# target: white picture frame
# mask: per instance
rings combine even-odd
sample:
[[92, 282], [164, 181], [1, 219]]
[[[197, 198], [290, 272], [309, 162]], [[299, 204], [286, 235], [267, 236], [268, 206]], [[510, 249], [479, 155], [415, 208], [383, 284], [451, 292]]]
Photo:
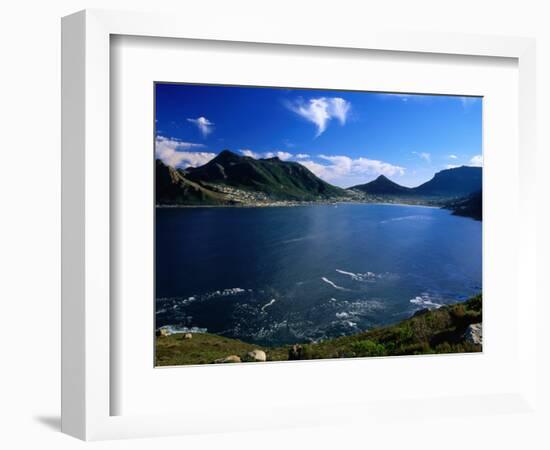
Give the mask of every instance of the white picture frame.
[[[430, 33], [426, 34], [355, 30], [335, 35], [311, 28], [307, 34], [299, 30], [284, 30], [255, 21], [235, 28], [230, 24], [209, 28], [190, 17], [176, 17], [169, 15], [87, 10], [65, 17], [62, 23], [62, 147], [62, 431], [84, 440], [159, 436], [190, 433], [243, 430], [352, 420], [358, 417], [391, 416], [389, 403], [377, 401], [370, 404], [347, 402], [340, 404], [290, 406], [278, 405], [270, 417], [269, 425], [265, 424], [266, 415], [248, 411], [251, 421], [223, 420], [223, 416], [179, 413], [159, 414], [111, 415], [113, 385], [110, 368], [116, 355], [112, 350], [110, 337], [116, 324], [112, 322], [110, 266], [111, 185], [117, 174], [111, 172], [109, 150], [111, 145], [110, 120], [111, 94], [110, 89], [110, 36], [118, 35], [264, 44], [280, 44], [333, 49], [359, 49], [382, 51], [509, 58], [517, 60], [519, 83], [519, 155], [518, 210], [521, 216], [517, 229], [518, 248], [515, 255], [522, 298], [517, 317], [518, 342], [536, 342], [536, 320], [528, 311], [536, 311], [535, 268], [536, 251], [534, 182], [528, 174], [535, 172], [536, 161], [535, 118], [535, 42], [531, 39]], [[521, 366], [517, 382], [510, 391], [485, 396], [479, 393], [459, 398], [406, 399], [411, 415], [421, 411], [427, 400], [437, 405], [441, 414], [468, 414], [469, 402], [478, 402], [488, 414], [497, 413], [504, 405], [516, 412], [532, 411], [536, 406], [536, 354], [532, 349], [519, 352]]]

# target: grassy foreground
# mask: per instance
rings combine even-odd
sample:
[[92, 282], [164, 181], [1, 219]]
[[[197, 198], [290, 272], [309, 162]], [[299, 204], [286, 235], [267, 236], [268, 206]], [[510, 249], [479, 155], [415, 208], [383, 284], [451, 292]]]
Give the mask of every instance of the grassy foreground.
[[340, 337], [313, 344], [305, 344], [272, 348], [263, 347], [233, 339], [206, 333], [193, 334], [191, 339], [185, 339], [183, 334], [175, 334], [168, 336], [160, 336], [156, 338], [156, 366], [166, 366], [200, 364], [207, 364], [231, 355], [243, 356], [256, 348], [265, 351], [268, 361], [274, 361], [340, 358], [448, 353], [480, 352], [483, 346], [465, 341], [464, 334], [469, 325], [482, 322], [482, 298], [481, 294], [464, 302], [429, 311], [425, 310], [417, 312], [414, 316], [394, 325], [378, 328], [351, 336]]

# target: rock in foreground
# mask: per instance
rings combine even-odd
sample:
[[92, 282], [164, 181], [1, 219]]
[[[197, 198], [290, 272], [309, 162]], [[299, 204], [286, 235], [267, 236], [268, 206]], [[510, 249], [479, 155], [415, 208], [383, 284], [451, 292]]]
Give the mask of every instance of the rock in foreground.
[[482, 323], [476, 323], [468, 326], [464, 334], [464, 338], [466, 342], [477, 345], [482, 345]]
[[265, 362], [267, 359], [266, 353], [263, 350], [255, 349], [249, 352], [248, 352], [246, 356], [246, 360], [252, 362]]
[[241, 362], [241, 358], [239, 356], [235, 355], [231, 355], [224, 358], [221, 358], [214, 361], [214, 363], [239, 363]]

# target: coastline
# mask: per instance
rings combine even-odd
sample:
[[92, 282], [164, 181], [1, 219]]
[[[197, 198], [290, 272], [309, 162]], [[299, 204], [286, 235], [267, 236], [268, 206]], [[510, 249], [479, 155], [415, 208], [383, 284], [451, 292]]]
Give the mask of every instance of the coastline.
[[417, 311], [409, 318], [387, 326], [380, 327], [350, 335], [337, 337], [314, 343], [300, 343], [268, 347], [209, 333], [179, 333], [164, 335], [159, 328], [156, 333], [155, 366], [175, 366], [219, 363], [260, 362], [247, 359], [247, 355], [258, 350], [268, 356], [262, 362], [346, 358], [461, 353], [474, 353], [482, 351], [482, 293], [463, 302], [456, 303], [429, 310], [425, 309]]
[[171, 205], [155, 204], [155, 208], [163, 209], [178, 208], [262, 208], [290, 207], [313, 206], [327, 206], [350, 205], [376, 205], [395, 206], [418, 207], [438, 209], [446, 209], [442, 206], [438, 206], [422, 204], [373, 201], [312, 201], [310, 202], [283, 202], [279, 203], [275, 202], [271, 203], [241, 204], [236, 204], [230, 205], [226, 204], [214, 205]]

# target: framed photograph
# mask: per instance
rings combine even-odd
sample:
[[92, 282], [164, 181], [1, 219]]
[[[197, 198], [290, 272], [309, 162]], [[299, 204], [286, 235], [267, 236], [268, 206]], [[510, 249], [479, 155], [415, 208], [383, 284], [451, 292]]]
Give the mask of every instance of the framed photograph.
[[164, 83], [155, 83], [155, 366], [302, 360], [360, 357], [482, 352], [482, 97], [285, 88]]
[[85, 11], [63, 18], [63, 377], [62, 426], [65, 433], [88, 440], [295, 426], [374, 418], [382, 414], [393, 421], [392, 404], [406, 401], [409, 414], [426, 415], [426, 402], [437, 404], [438, 417], [468, 415], [472, 402], [485, 415], [495, 414], [503, 406], [519, 414], [531, 410], [536, 394], [536, 357], [528, 343], [536, 336], [534, 265], [536, 242], [529, 170], [534, 166], [534, 43], [530, 39], [437, 34], [401, 34], [382, 30], [329, 36], [315, 28], [306, 35], [253, 24], [207, 31], [189, 19], [147, 14]]

